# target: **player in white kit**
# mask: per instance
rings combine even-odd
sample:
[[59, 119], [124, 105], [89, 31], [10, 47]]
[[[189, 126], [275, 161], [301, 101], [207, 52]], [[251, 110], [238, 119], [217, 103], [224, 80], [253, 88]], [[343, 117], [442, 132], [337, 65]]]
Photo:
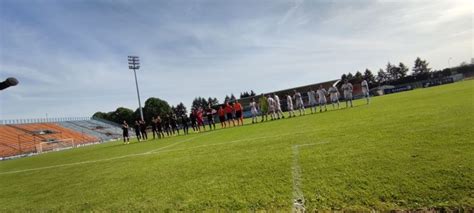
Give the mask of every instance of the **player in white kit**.
[[257, 103], [256, 103], [254, 98], [252, 98], [250, 103], [249, 105], [251, 110], [252, 118], [252, 123], [257, 123], [257, 117], [258, 113], [257, 108]]
[[[310, 89], [311, 90], [307, 92], [308, 98], [308, 102], [310, 107], [311, 113], [311, 114], [316, 113], [317, 109], [316, 92], [314, 90]], [[314, 113], [313, 111], [314, 109]]]
[[268, 113], [270, 114], [271, 120], [272, 120], [276, 119], [275, 110], [275, 100], [270, 96], [272, 95], [268, 95], [267, 99], [268, 103], [269, 110]]
[[320, 111], [321, 113], [324, 105], [325, 111], [327, 111], [326, 102], [327, 102], [326, 98], [327, 92], [325, 88], [324, 89], [322, 85], [320, 85], [319, 89], [317, 91], [318, 98], [319, 98]]
[[370, 97], [369, 91], [369, 87], [368, 82], [364, 79], [361, 84], [363, 96], [366, 98], [367, 103], [368, 105], [370, 101], [369, 97]]
[[330, 94], [330, 99], [332, 104], [333, 110], [334, 108], [334, 103], [337, 103], [338, 110], [340, 106], [339, 101], [339, 93], [338, 89], [334, 86], [333, 86], [328, 89], [328, 93]]
[[291, 116], [295, 117], [295, 113], [293, 107], [293, 103], [292, 98], [290, 94], [288, 94], [286, 98], [287, 102], [287, 106], [289, 115], [289, 117], [293, 117]]
[[305, 110], [303, 100], [301, 94], [302, 93], [300, 93], [295, 90], [294, 91], [294, 97], [296, 104], [296, 108], [298, 109], [300, 117], [301, 115], [305, 115]]
[[345, 79], [345, 83], [342, 85], [341, 89], [343, 90], [344, 94], [344, 98], [346, 102], [346, 109], [348, 106], [348, 102], [350, 102], [351, 107], [353, 107], [352, 100], [353, 87], [351, 83], [346, 80]]
[[282, 119], [283, 117], [284, 119], [284, 115], [281, 109], [281, 106], [279, 96], [274, 93], [273, 96], [274, 96], [275, 104], [275, 111], [278, 119], [280, 119], [280, 115]]

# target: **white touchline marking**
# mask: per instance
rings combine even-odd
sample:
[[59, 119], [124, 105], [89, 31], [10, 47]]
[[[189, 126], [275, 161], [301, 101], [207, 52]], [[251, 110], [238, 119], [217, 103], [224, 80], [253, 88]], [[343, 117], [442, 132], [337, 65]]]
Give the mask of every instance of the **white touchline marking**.
[[0, 173], [0, 175], [5, 174], [9, 174], [25, 172], [32, 171], [48, 169], [56, 168], [61, 167], [79, 165], [83, 164], [92, 163], [106, 161], [119, 159], [129, 157], [136, 156], [145, 155], [148, 153], [140, 153], [136, 154], [132, 154], [115, 157], [111, 158], [95, 160], [85, 161], [72, 163], [62, 164], [50, 166], [35, 168], [30, 169], [18, 170], [13, 171], [5, 172]]
[[296, 212], [305, 212], [304, 203], [305, 201], [303, 192], [301, 188], [302, 187], [301, 178], [301, 169], [299, 165], [299, 151], [300, 147], [310, 146], [322, 144], [326, 144], [329, 142], [321, 142], [317, 143], [311, 143], [294, 145], [292, 146], [293, 156], [292, 168], [293, 186], [293, 211]]
[[[98, 162], [107, 161], [125, 158], [130, 157], [146, 155], [150, 154], [159, 153], [157, 152], [151, 152], [154, 151], [162, 150], [164, 149], [172, 146], [182, 142], [186, 142], [196, 138], [204, 135], [200, 135], [201, 136], [197, 136], [180, 141], [175, 142], [169, 145], [150, 151], [142, 153], [131, 154], [120, 156], [110, 158], [94, 160], [77, 162], [73, 163], [62, 164], [50, 166], [36, 168], [20, 170], [5, 172], [0, 173], [0, 175], [5, 174], [10, 174], [24, 172], [40, 170], [56, 168], [61, 167], [78, 165]], [[206, 135], [213, 133], [212, 131], [211, 133], [205, 134]]]
[[[287, 135], [299, 134], [304, 133], [309, 131], [304, 132], [290, 133], [271, 136], [256, 137], [254, 138], [242, 139], [226, 142], [213, 144], [209, 144], [192, 147], [183, 149], [179, 149], [163, 150], [164, 149], [178, 144], [182, 142], [186, 142], [196, 138], [205, 135], [202, 135], [186, 139], [186, 140], [176, 142], [160, 148], [142, 153], [124, 155], [110, 158], [78, 162], [72, 163], [62, 164], [50, 166], [34, 168], [30, 169], [18, 170], [5, 172], [1, 172], [0, 175], [17, 173], [33, 171], [49, 169], [57, 168], [62, 167], [79, 165], [84, 164], [100, 162], [113, 160], [131, 157], [162, 153], [174, 151], [184, 151], [203, 147], [223, 145], [225, 144], [242, 142], [277, 137], [281, 137]], [[215, 133], [211, 132], [207, 134]]]

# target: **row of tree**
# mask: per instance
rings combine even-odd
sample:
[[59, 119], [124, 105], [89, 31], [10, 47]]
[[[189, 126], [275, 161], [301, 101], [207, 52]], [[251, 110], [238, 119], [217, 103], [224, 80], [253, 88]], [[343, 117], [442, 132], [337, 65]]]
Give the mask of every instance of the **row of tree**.
[[244, 91], [246, 92], [240, 93], [240, 98], [244, 98], [256, 96], [256, 94], [252, 89], [250, 92]]
[[[162, 118], [166, 119], [171, 116], [181, 117], [187, 114], [187, 110], [183, 103], [179, 103], [178, 105], [174, 106], [170, 106], [167, 101], [158, 98], [153, 97], [146, 99], [143, 109], [144, 118], [147, 123], [151, 122], [152, 118], [158, 115]], [[107, 112], [98, 112], [94, 113], [93, 117], [110, 121], [117, 123], [122, 123], [124, 120], [128, 122], [126, 123], [133, 124], [136, 119], [140, 118], [140, 112], [138, 108], [134, 111], [125, 107], [118, 107], [115, 111]], [[217, 98], [208, 97], [207, 99], [203, 97], [196, 97], [192, 103], [192, 109], [196, 109], [201, 108], [206, 109], [209, 105], [214, 107], [220, 104]], [[233, 101], [237, 98], [232, 94], [230, 97], [226, 95], [225, 101]]]
[[[183, 103], [179, 103], [179, 104], [175, 106], [171, 106], [165, 101], [159, 98], [151, 97], [146, 100], [143, 109], [144, 118], [147, 123], [151, 122], [152, 117], [159, 115], [160, 117], [165, 118], [172, 116], [176, 116], [179, 117], [187, 114], [187, 110]], [[118, 107], [115, 111], [107, 112], [96, 112], [92, 117], [108, 120], [117, 123], [121, 123], [125, 120], [128, 124], [133, 124], [136, 119], [140, 118], [140, 113], [138, 108], [134, 111], [130, 109], [123, 107]]]
[[[341, 80], [348, 80], [353, 83], [357, 83], [363, 81], [361, 80], [366, 79], [368, 83], [373, 85], [376, 84], [378, 85], [399, 80], [404, 78], [408, 76], [409, 69], [404, 63], [400, 62], [398, 65], [388, 62], [385, 69], [380, 68], [375, 77], [372, 71], [367, 68], [362, 75], [361, 71], [357, 71], [354, 76], [352, 73], [344, 74], [341, 76]], [[429, 63], [425, 60], [423, 60], [418, 57], [415, 61], [412, 70], [412, 76], [419, 76], [428, 74], [432, 69], [428, 67]]]
[[197, 97], [193, 100], [192, 105], [192, 109], [196, 109], [201, 108], [205, 109], [208, 108], [209, 105], [214, 106], [219, 105], [219, 102], [217, 98], [213, 98], [209, 97], [207, 99], [202, 97]]
[[237, 99], [236, 98], [234, 95], [234, 94], [229, 95], [231, 96], [227, 95], [225, 96], [224, 101], [225, 102], [229, 101], [230, 102]]
[[[195, 109], [200, 108], [198, 107], [207, 108], [208, 104], [210, 103], [212, 107], [220, 104], [217, 98], [213, 98], [209, 97], [208, 99], [201, 97], [197, 97], [193, 100], [192, 104], [192, 108]], [[245, 91], [245, 92], [240, 93], [240, 99], [244, 98], [257, 96], [257, 94], [252, 90], [250, 90], [250, 92]], [[227, 95], [225, 96], [223, 104], [226, 102], [232, 102], [236, 100], [238, 100], [237, 99], [234, 94], [229, 95], [231, 96]]]

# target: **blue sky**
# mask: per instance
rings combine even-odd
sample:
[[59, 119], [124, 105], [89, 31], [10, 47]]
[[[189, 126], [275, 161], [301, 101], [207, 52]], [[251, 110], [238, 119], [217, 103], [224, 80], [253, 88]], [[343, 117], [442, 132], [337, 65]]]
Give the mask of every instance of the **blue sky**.
[[147, 1], [133, 0], [0, 0], [0, 80], [13, 76], [20, 80], [19, 86], [0, 91], [0, 119], [41, 118], [48, 113], [48, 117], [90, 116], [97, 111], [112, 111], [121, 105], [135, 110], [138, 106], [132, 71], [128, 70], [127, 55], [137, 55], [141, 57], [142, 67], [137, 73], [143, 102], [149, 97], [159, 97], [174, 105], [183, 102], [188, 107], [195, 96], [216, 97], [221, 101], [228, 94], [235, 94], [252, 89], [258, 93], [266, 92], [338, 78], [343, 73], [361, 71], [368, 68], [375, 72], [389, 61], [394, 63], [403, 62], [412, 68], [414, 59], [418, 56], [429, 61], [432, 68], [439, 69], [447, 67], [449, 57], [451, 65], [457, 65], [464, 61], [469, 62], [473, 55], [473, 3], [468, 0], [420, 1], [402, 0], [379, 1], [365, 0], [318, 1], [242, 0], [229, 1], [223, 0], [206, 1], [201, 0]]

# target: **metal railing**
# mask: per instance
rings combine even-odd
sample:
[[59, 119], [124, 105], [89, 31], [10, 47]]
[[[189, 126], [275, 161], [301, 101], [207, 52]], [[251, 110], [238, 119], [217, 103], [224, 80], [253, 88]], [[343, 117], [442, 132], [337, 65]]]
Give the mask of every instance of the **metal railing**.
[[19, 124], [38, 123], [50, 123], [54, 122], [73, 121], [90, 120], [93, 118], [89, 117], [63, 117], [61, 118], [41, 118], [21, 119], [14, 119], [4, 120], [0, 120], [0, 124], [4, 125], [11, 124]]

